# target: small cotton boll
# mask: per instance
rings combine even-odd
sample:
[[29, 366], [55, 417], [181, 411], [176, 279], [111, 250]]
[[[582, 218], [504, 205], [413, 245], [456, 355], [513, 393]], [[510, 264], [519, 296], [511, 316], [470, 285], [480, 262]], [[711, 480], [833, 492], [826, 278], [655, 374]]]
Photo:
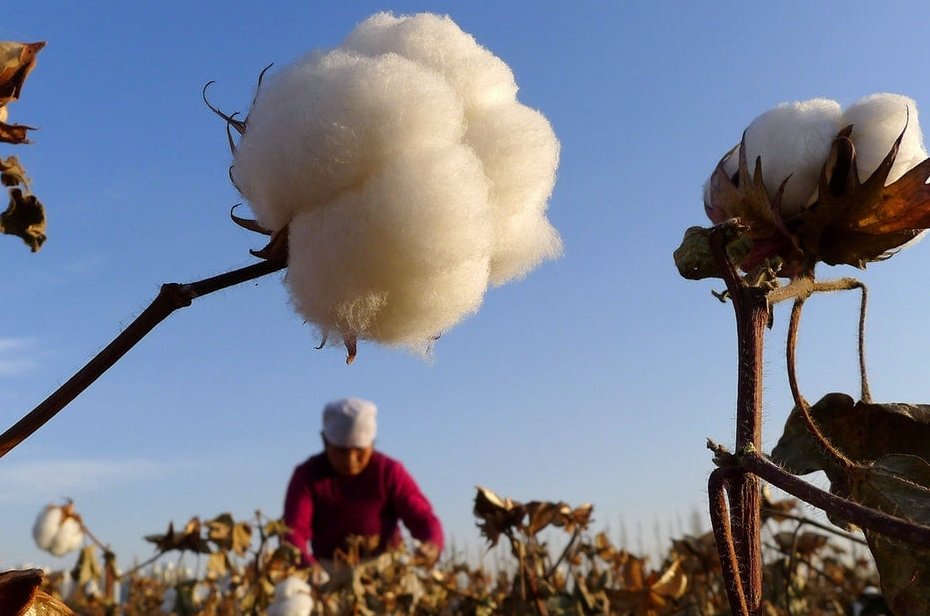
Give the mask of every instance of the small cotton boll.
[[43, 509], [37, 517], [32, 530], [34, 539], [38, 547], [44, 550], [48, 550], [51, 545], [61, 525], [62, 511], [60, 507], [51, 503]]
[[67, 517], [61, 524], [51, 543], [47, 549], [50, 553], [56, 556], [62, 556], [74, 550], [80, 546], [83, 540], [83, 533], [80, 522], [73, 518]]
[[903, 130], [904, 134], [893, 166], [885, 183], [890, 184], [928, 157], [919, 123], [917, 105], [913, 99], [904, 95], [881, 93], [866, 97], [849, 106], [844, 112], [842, 118], [842, 126], [853, 125], [851, 138], [856, 148], [857, 166], [860, 180], [864, 182], [877, 168]]
[[[761, 157], [763, 181], [770, 196], [774, 197], [781, 184], [791, 176], [785, 186], [781, 207], [783, 217], [789, 217], [802, 211], [816, 196], [820, 173], [830, 152], [833, 140], [840, 130], [841, 107], [836, 101], [819, 98], [800, 102], [784, 103], [758, 116], [748, 127], [745, 135], [746, 159], [750, 174], [754, 171], [757, 157]], [[740, 154], [737, 149], [726, 163], [725, 169], [731, 177], [736, 171]]]
[[248, 128], [235, 153], [232, 177], [261, 224], [274, 231], [283, 227], [298, 210], [319, 206], [343, 191], [355, 189], [373, 172], [400, 151], [459, 143], [466, 127], [462, 103], [441, 75], [394, 54], [370, 58], [338, 50], [326, 53], [313, 52], [265, 80], [248, 118]]
[[427, 13], [398, 17], [390, 13], [378, 13], [359, 24], [343, 43], [343, 47], [371, 56], [389, 53], [396, 53], [443, 75], [465, 102], [466, 107], [491, 105], [514, 100], [518, 89], [512, 72], [506, 63], [482, 46], [470, 35], [466, 33], [449, 17]]
[[274, 598], [268, 609], [269, 616], [309, 616], [313, 607], [313, 601], [310, 587], [308, 583], [294, 576], [289, 576], [275, 585]]
[[461, 145], [440, 150], [410, 152], [397, 156], [359, 190], [342, 195], [325, 207], [300, 213], [289, 225], [289, 265], [286, 280], [296, 310], [325, 334], [335, 331], [423, 352], [437, 336], [479, 308], [487, 282], [492, 229], [485, 180], [480, 162], [471, 149]]

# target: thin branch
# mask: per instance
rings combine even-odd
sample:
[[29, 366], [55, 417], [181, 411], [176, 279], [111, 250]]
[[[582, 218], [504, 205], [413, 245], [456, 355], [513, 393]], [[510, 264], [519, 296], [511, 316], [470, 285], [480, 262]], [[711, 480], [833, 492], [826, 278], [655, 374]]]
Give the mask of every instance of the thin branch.
[[72, 401], [113, 365], [156, 326], [176, 310], [190, 305], [194, 299], [222, 289], [278, 271], [286, 267], [286, 262], [267, 260], [252, 265], [188, 284], [169, 283], [162, 285], [159, 293], [147, 308], [122, 332], [73, 376], [41, 403], [0, 436], [0, 459], [35, 432]]
[[789, 473], [756, 451], [747, 451], [738, 457], [738, 464], [743, 468], [753, 473], [775, 486], [836, 517], [873, 532], [908, 543], [917, 547], [930, 548], [930, 527], [913, 523], [827, 492]]

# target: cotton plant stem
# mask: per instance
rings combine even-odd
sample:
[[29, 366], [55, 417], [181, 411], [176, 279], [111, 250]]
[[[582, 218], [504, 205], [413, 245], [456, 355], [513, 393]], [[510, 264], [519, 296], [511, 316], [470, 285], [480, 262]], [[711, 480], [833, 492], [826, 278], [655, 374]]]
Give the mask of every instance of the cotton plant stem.
[[832, 515], [862, 528], [909, 544], [915, 547], [930, 549], [930, 527], [913, 523], [827, 492], [788, 472], [769, 460], [755, 449], [735, 456], [740, 466], [780, 489]]
[[[710, 242], [716, 263], [723, 274], [736, 317], [738, 354], [737, 361], [738, 381], [737, 386], [736, 451], [761, 450], [762, 403], [764, 335], [771, 309], [765, 287], [747, 285], [738, 274], [727, 256], [725, 246], [728, 229], [719, 224], [710, 234]], [[738, 572], [745, 602], [742, 606], [731, 604], [731, 612], [748, 616], [759, 616], [762, 608], [761, 498], [760, 484], [757, 476], [741, 468], [728, 490], [730, 525], [739, 566]]]
[[188, 306], [197, 298], [283, 269], [287, 264], [274, 260], [266, 260], [258, 263], [188, 284], [169, 283], [162, 285], [159, 293], [147, 308], [137, 317], [109, 344], [52, 394], [0, 436], [0, 457], [2, 457], [35, 432], [72, 401], [113, 365], [157, 325], [177, 309]]

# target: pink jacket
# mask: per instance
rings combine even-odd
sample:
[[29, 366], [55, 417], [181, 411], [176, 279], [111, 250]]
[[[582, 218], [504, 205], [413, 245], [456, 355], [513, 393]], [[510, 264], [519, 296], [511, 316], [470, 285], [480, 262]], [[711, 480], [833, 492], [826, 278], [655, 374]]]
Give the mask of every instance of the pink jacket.
[[[423, 542], [430, 541], [443, 548], [443, 534], [441, 525], [430, 504], [401, 463], [375, 451], [365, 469], [357, 476], [338, 475], [323, 452], [311, 457], [295, 469], [286, 492], [283, 520], [291, 530], [286, 539], [301, 550], [305, 566], [317, 559], [332, 559], [336, 549], [344, 549], [344, 540], [348, 535], [380, 536], [378, 552], [399, 546], [401, 537], [398, 521], [402, 521], [413, 537]], [[308, 541], [312, 547], [312, 557], [308, 549]]]

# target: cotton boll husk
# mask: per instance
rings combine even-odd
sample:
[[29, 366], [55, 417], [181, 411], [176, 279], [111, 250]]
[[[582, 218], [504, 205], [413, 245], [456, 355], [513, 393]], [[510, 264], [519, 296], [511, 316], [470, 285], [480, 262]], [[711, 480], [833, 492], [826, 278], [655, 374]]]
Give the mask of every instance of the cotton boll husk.
[[43, 509], [37, 517], [34, 523], [32, 531], [34, 539], [38, 547], [47, 551], [52, 544], [53, 540], [61, 525], [62, 511], [60, 507], [51, 503]]
[[537, 111], [515, 102], [493, 107], [473, 116], [466, 133], [466, 141], [477, 153], [483, 164], [490, 188], [489, 198], [494, 218], [494, 242], [491, 259], [490, 283], [497, 286], [524, 275], [545, 259], [558, 257], [562, 250], [561, 239], [544, 215], [555, 183], [560, 151], [560, 145], [548, 120]]
[[443, 149], [408, 152], [396, 156], [358, 189], [342, 194], [324, 207], [301, 212], [289, 223], [289, 266], [286, 280], [296, 310], [325, 334], [335, 331], [423, 352], [434, 338], [479, 308], [487, 284], [492, 232], [488, 190], [481, 163], [470, 148], [460, 145]]
[[875, 171], [903, 130], [904, 134], [894, 163], [886, 181], [886, 185], [898, 179], [905, 173], [928, 157], [919, 123], [917, 105], [912, 98], [897, 94], [879, 93], [864, 98], [849, 106], [844, 112], [842, 118], [842, 126], [853, 125], [851, 138], [856, 148], [858, 174], [863, 182]]
[[337, 50], [326, 53], [313, 52], [265, 80], [248, 118], [247, 129], [238, 146], [233, 160], [233, 177], [243, 196], [247, 199], [259, 223], [271, 230], [281, 229], [299, 209], [318, 207], [334, 198], [338, 193], [359, 187], [365, 179], [398, 153], [413, 149], [433, 148], [460, 142], [465, 129], [462, 102], [443, 77], [393, 53], [372, 58]]
[[[774, 197], [781, 184], [790, 176], [785, 186], [781, 207], [783, 217], [789, 217], [800, 212], [815, 198], [821, 170], [831, 150], [832, 141], [840, 130], [841, 109], [838, 102], [823, 97], [805, 101], [781, 104], [757, 117], [748, 127], [745, 134], [746, 158], [750, 173], [754, 172], [756, 159], [761, 156], [763, 181], [770, 196]], [[737, 149], [726, 163], [725, 169], [730, 176], [736, 173], [739, 157]]]
[[80, 523], [76, 519], [69, 517], [62, 521], [58, 530], [47, 549], [52, 554], [56, 556], [62, 556], [70, 552], [79, 547], [83, 539], [83, 534]]
[[512, 72], [506, 63], [481, 45], [470, 35], [462, 31], [450, 17], [426, 13], [397, 17], [390, 13], [384, 12], [372, 16], [357, 26], [343, 42], [343, 47], [370, 56], [388, 53], [396, 53], [442, 74], [465, 102], [466, 107], [490, 105], [514, 100], [518, 89]]

